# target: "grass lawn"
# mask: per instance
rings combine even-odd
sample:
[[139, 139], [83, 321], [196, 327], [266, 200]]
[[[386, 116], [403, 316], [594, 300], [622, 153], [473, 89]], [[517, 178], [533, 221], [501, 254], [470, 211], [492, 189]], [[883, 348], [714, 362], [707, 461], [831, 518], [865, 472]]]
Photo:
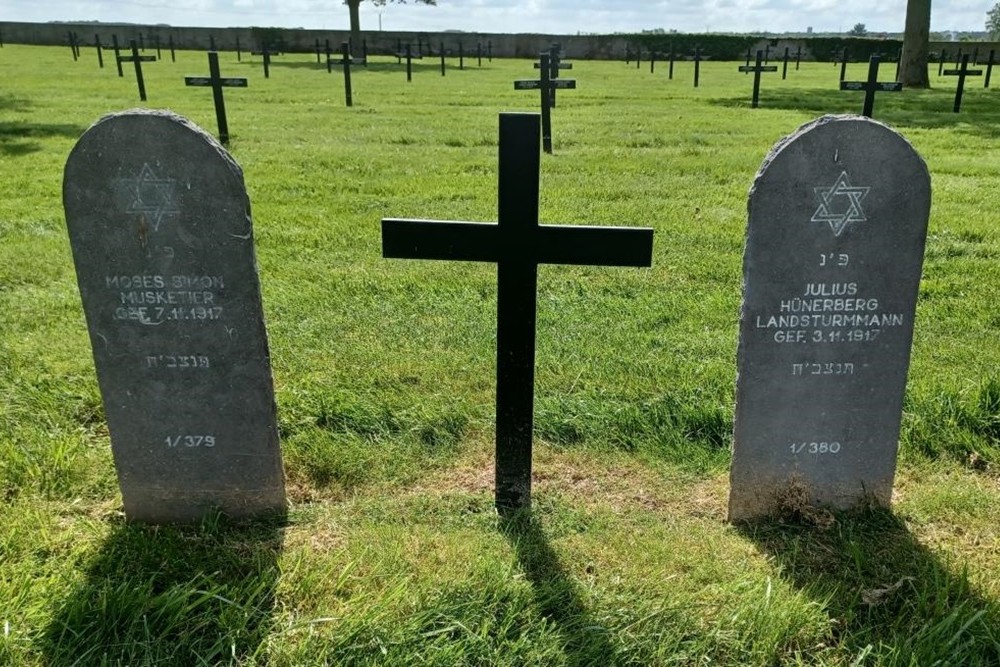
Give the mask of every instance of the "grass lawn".
[[[536, 77], [529, 61], [497, 60], [440, 75], [437, 59], [417, 60], [412, 84], [392, 57], [353, 70], [355, 107], [345, 109], [342, 78], [306, 54], [277, 56], [266, 80], [259, 59], [222, 54], [222, 75], [250, 77], [249, 88], [226, 90], [232, 153], [244, 170], [253, 212], [290, 504], [287, 522], [234, 525], [218, 516], [191, 528], [125, 525], [62, 210], [62, 169], [76, 138], [101, 115], [135, 106], [139, 97], [129, 64], [122, 80], [87, 47], [75, 64], [66, 49], [6, 45], [0, 58], [0, 665], [217, 665], [1000, 665], [1000, 234], [1000, 93], [970, 78], [960, 114], [951, 113], [955, 79], [932, 77], [932, 90], [878, 95], [875, 116], [905, 134], [931, 167], [933, 201], [892, 512], [874, 509], [839, 515], [830, 526], [788, 521], [742, 528], [725, 523], [747, 189], [773, 143], [823, 113], [859, 112], [862, 94], [837, 91], [839, 65], [804, 63], [799, 71], [763, 75], [759, 109], [750, 110], [751, 77], [737, 72], [737, 63], [703, 62], [700, 88], [692, 88], [692, 63], [638, 69], [620, 62], [576, 62], [577, 91], [560, 91], [553, 119], [555, 154], [542, 157], [540, 216], [543, 223], [635, 225], [656, 228], [652, 269], [545, 266], [539, 270], [534, 514], [501, 521], [492, 507], [496, 268], [478, 264], [381, 259], [380, 217], [495, 221], [498, 112], [537, 110], [538, 92], [514, 91], [512, 80]], [[211, 93], [184, 85], [183, 76], [208, 74], [204, 53], [180, 52], [144, 67], [150, 107], [171, 109], [216, 133]], [[847, 78], [864, 79], [868, 64], [855, 63]]]

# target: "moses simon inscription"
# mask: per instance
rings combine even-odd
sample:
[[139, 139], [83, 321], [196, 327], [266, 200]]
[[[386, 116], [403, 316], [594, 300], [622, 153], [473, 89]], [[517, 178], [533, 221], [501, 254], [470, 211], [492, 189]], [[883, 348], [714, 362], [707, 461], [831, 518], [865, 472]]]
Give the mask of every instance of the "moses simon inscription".
[[844, 509], [863, 503], [890, 504], [901, 417], [930, 204], [930, 179], [925, 163], [903, 137], [883, 124], [858, 116], [827, 116], [807, 125], [775, 146], [757, 175], [749, 196], [749, 217], [744, 259], [744, 293], [740, 326], [736, 414], [729, 514], [731, 520], [751, 519], [777, 513], [790, 494], [813, 505]]
[[105, 117], [83, 134], [67, 161], [64, 182], [64, 203], [71, 245], [127, 517], [146, 522], [190, 521], [216, 509], [237, 518], [284, 508], [284, 492], [271, 374], [254, 251], [250, 208], [240, 168], [213, 138], [182, 118], [169, 113], [135, 110]]

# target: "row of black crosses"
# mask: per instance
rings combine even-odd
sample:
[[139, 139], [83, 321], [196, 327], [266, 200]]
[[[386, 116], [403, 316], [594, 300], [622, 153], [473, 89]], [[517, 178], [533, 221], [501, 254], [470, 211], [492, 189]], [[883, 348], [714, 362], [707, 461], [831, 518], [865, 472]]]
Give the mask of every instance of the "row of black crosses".
[[[539, 225], [538, 220], [540, 115], [501, 113], [499, 126], [498, 224], [467, 222], [401, 219], [382, 219], [383, 257], [392, 258], [493, 262], [498, 266], [495, 502], [498, 510], [504, 514], [530, 508], [531, 487], [534, 373], [538, 264], [552, 264], [651, 267], [653, 230], [648, 228]], [[543, 60], [541, 69], [543, 78], [547, 72]]]

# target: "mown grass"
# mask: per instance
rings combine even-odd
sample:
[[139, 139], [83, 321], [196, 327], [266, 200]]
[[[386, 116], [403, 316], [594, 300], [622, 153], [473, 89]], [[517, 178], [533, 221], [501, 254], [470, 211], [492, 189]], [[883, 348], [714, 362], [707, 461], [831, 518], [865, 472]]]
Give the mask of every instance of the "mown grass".
[[[1000, 363], [996, 225], [1000, 94], [970, 82], [960, 116], [950, 113], [954, 83], [935, 78], [933, 90], [879, 95], [875, 115], [903, 132], [928, 161], [935, 187], [893, 511], [862, 510], [813, 525], [799, 517], [739, 530], [724, 523], [746, 191], [772, 143], [821, 113], [854, 112], [861, 96], [836, 91], [838, 67], [810, 62], [784, 80], [765, 75], [759, 110], [750, 110], [750, 80], [731, 63], [704, 63], [700, 88], [691, 87], [691, 64], [677, 64], [674, 78], [613, 62], [577, 63], [578, 91], [560, 92], [554, 119], [555, 154], [542, 159], [541, 217], [544, 222], [643, 225], [657, 229], [652, 270], [544, 266], [540, 271], [536, 399], [536, 476], [534, 515], [501, 520], [491, 508], [496, 270], [484, 265], [381, 260], [378, 220], [383, 216], [495, 220], [497, 113], [536, 108], [537, 95], [513, 91], [512, 79], [535, 76], [527, 61], [495, 61], [440, 76], [435, 59], [418, 63], [412, 84], [391, 58], [354, 71], [355, 108], [344, 108], [342, 81], [306, 55], [279, 56], [265, 81], [258, 63], [223, 56], [223, 75], [249, 75], [249, 89], [226, 91], [233, 153], [244, 169], [254, 216], [291, 508], [285, 520], [234, 526], [218, 516], [192, 527], [143, 527], [124, 524], [61, 208], [62, 167], [75, 140], [97, 117], [136, 105], [135, 81], [98, 68], [91, 48], [74, 64], [67, 49], [7, 46], [0, 50], [0, 588], [0, 664], [221, 664], [776, 665], [992, 665], [1000, 663], [1000, 476]], [[214, 132], [210, 93], [183, 87], [183, 75], [207, 72], [204, 54], [179, 52], [177, 60], [146, 65], [149, 106], [170, 108]], [[861, 79], [867, 67], [856, 63], [848, 76]]]

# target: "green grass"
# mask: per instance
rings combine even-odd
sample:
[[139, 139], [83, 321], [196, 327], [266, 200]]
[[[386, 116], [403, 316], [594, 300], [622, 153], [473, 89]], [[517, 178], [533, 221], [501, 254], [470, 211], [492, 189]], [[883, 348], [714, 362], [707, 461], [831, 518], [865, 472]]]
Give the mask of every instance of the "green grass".
[[[534, 514], [501, 521], [491, 507], [496, 278], [489, 265], [380, 259], [380, 217], [495, 220], [497, 113], [537, 108], [537, 94], [513, 91], [512, 80], [535, 76], [528, 61], [496, 61], [440, 76], [435, 59], [419, 62], [411, 84], [393, 58], [354, 71], [355, 108], [344, 108], [342, 80], [305, 55], [278, 56], [266, 81], [259, 65], [223, 55], [223, 75], [249, 75], [249, 89], [227, 91], [232, 153], [243, 168], [251, 197], [291, 506], [286, 522], [233, 525], [218, 516], [190, 528], [125, 525], [62, 213], [61, 182], [65, 159], [79, 135], [101, 115], [136, 105], [135, 81], [98, 68], [92, 48], [75, 64], [65, 49], [6, 45], [0, 52], [0, 471], [0, 664], [475, 665], [1000, 665], [1000, 334], [996, 173], [1000, 170], [1000, 94], [970, 80], [961, 115], [951, 114], [954, 82], [933, 77], [934, 89], [879, 95], [875, 116], [904, 132], [931, 167], [934, 197], [905, 412], [894, 508], [841, 514], [828, 527], [793, 521], [736, 529], [725, 522], [746, 193], [772, 143], [821, 113], [856, 112], [861, 95], [836, 91], [839, 67], [809, 62], [787, 79], [765, 75], [759, 110], [749, 110], [751, 80], [730, 63], [704, 63], [700, 89], [691, 86], [691, 64], [677, 63], [674, 80], [617, 62], [579, 62], [571, 73], [580, 88], [560, 93], [554, 116], [555, 155], [542, 157], [540, 217], [547, 223], [624, 224], [656, 228], [653, 269], [542, 267], [539, 280]], [[180, 52], [177, 60], [146, 65], [149, 106], [170, 108], [215, 132], [210, 92], [183, 87], [183, 75], [207, 73], [205, 54]], [[854, 63], [848, 78], [862, 78], [868, 68]]]

